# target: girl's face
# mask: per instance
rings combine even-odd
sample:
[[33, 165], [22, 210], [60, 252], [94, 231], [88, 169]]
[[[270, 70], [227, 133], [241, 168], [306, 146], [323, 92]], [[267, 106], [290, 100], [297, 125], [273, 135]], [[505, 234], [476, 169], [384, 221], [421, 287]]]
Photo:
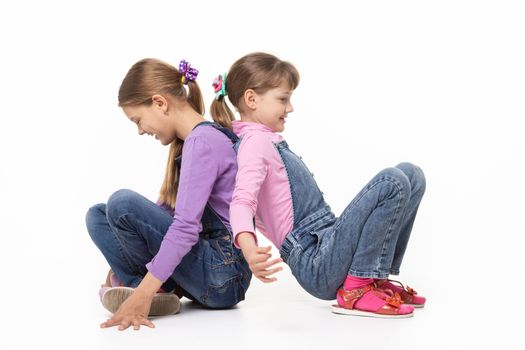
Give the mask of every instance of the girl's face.
[[137, 125], [139, 135], [147, 134], [154, 137], [164, 145], [168, 145], [174, 140], [176, 136], [175, 132], [169, 122], [169, 118], [164, 112], [161, 105], [154, 103], [150, 105], [127, 106], [121, 107], [128, 118]]
[[293, 107], [291, 103], [291, 98], [293, 91], [285, 84], [281, 84], [279, 87], [269, 90], [263, 94], [255, 94], [254, 101], [256, 103], [254, 112], [252, 116], [254, 120], [270, 128], [275, 132], [281, 132], [285, 129], [285, 124], [288, 113], [293, 112]]

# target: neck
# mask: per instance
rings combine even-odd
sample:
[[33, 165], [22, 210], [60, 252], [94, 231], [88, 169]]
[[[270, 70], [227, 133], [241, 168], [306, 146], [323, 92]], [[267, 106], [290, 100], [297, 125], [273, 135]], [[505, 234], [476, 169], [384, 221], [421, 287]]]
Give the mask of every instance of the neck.
[[253, 115], [244, 113], [240, 113], [240, 120], [243, 122], [247, 122], [260, 123]]
[[173, 118], [171, 118], [174, 128], [176, 131], [176, 136], [180, 139], [185, 141], [186, 138], [197, 124], [205, 120], [203, 116], [196, 112], [190, 105], [186, 103], [175, 111], [168, 114], [172, 114]]

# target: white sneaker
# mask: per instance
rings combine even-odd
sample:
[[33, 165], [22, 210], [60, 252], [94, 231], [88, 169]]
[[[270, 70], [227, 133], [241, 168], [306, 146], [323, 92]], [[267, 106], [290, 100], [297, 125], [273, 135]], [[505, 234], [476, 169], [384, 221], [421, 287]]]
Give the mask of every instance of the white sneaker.
[[[178, 296], [173, 293], [156, 293], [153, 297], [149, 313], [149, 316], [160, 316], [176, 314], [180, 311], [180, 301]], [[105, 308], [112, 313], [115, 313], [123, 302], [134, 292], [134, 289], [129, 287], [104, 287], [101, 296], [102, 303]]]

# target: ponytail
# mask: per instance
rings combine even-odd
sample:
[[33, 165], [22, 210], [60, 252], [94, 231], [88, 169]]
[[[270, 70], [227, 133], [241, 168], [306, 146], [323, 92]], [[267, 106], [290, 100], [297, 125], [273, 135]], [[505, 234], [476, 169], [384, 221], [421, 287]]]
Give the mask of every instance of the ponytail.
[[180, 138], [176, 138], [170, 145], [169, 155], [164, 178], [163, 183], [159, 192], [159, 202], [162, 204], [167, 204], [170, 208], [175, 208], [176, 198], [177, 193], [178, 189], [179, 179], [179, 168], [177, 164], [176, 159], [182, 154], [183, 142]]
[[204, 104], [201, 91], [198, 85], [195, 81], [191, 80], [187, 82], [189, 93], [188, 91], [187, 101], [192, 107], [192, 108], [200, 114], [203, 115], [205, 107]]
[[[168, 205], [172, 208], [175, 208], [176, 198], [178, 187], [180, 174], [179, 173], [179, 169], [176, 160], [182, 153], [184, 141], [176, 137], [175, 140], [171, 142], [164, 180], [159, 193], [159, 201]], [[201, 91], [197, 83], [193, 80], [187, 80], [188, 91], [186, 100], [195, 111], [202, 115], [204, 114], [204, 109], [205, 109]], [[177, 77], [176, 81], [181, 81], [179, 77]], [[184, 89], [181, 82], [180, 88]]]
[[214, 99], [211, 105], [210, 110], [211, 115], [213, 120], [217, 123], [226, 128], [232, 130], [232, 122], [235, 118], [233, 113], [227, 105], [225, 100], [225, 96], [220, 96], [219, 99]]

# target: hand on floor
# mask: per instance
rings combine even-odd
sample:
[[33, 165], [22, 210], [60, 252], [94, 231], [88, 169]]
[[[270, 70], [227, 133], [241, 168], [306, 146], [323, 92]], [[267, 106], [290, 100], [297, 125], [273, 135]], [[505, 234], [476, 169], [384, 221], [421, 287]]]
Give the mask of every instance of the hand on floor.
[[139, 330], [141, 325], [147, 326], [151, 328], [155, 327], [153, 323], [147, 319], [151, 305], [152, 298], [139, 290], [135, 290], [135, 292], [128, 298], [124, 301], [113, 317], [100, 325], [101, 329], [118, 325], [118, 330], [124, 330], [133, 325], [133, 330]]

